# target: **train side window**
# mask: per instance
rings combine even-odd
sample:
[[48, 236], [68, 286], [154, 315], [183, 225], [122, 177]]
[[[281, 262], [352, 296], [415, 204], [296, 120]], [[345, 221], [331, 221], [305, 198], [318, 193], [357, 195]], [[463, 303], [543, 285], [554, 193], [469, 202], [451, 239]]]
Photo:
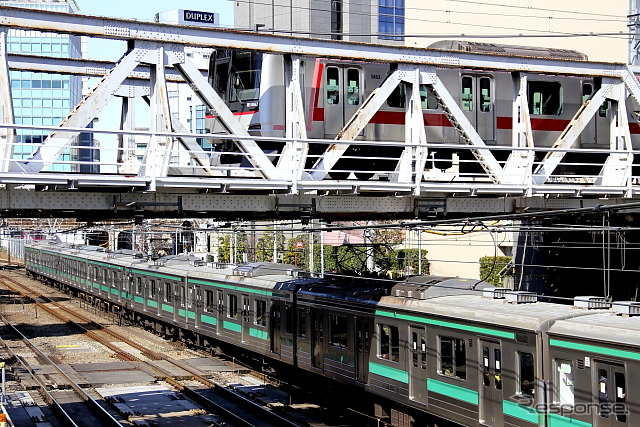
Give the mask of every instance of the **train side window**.
[[347, 105], [359, 105], [360, 101], [360, 73], [358, 69], [352, 68], [347, 69]]
[[329, 333], [330, 337], [330, 344], [337, 347], [344, 348], [348, 348], [347, 329], [347, 317], [345, 316], [329, 314], [329, 325], [330, 329]]
[[582, 88], [582, 104], [586, 103], [586, 102], [591, 96], [593, 92], [593, 85], [590, 83], [583, 83]]
[[535, 378], [534, 375], [534, 359], [532, 354], [527, 352], [517, 352], [517, 365], [518, 369], [517, 374], [517, 393], [521, 395], [532, 396], [534, 395]]
[[554, 403], [558, 403], [562, 405], [574, 405], [574, 377], [573, 364], [571, 361], [562, 359], [555, 359], [555, 378]]
[[150, 296], [151, 298], [155, 298], [157, 293], [157, 287], [156, 280], [152, 280], [154, 279], [150, 280]]
[[387, 99], [387, 103], [389, 107], [398, 108], [405, 108], [406, 104], [406, 93], [404, 84], [400, 83], [392, 92]]
[[481, 77], [479, 82], [480, 84], [480, 112], [490, 112], [492, 108], [491, 80], [490, 78], [486, 77]]
[[609, 100], [605, 100], [600, 107], [598, 111], [598, 113], [599, 117], [604, 118], [608, 117], [610, 108], [610, 102]]
[[293, 332], [293, 307], [290, 305], [285, 305], [285, 333], [292, 334]]
[[184, 307], [186, 304], [186, 293], [185, 289], [183, 285], [180, 285], [179, 288], [179, 297], [180, 301], [178, 302], [181, 304], [179, 305]]
[[306, 320], [307, 316], [307, 312], [305, 308], [299, 308], [298, 311], [298, 336], [302, 338], [306, 338], [306, 327], [307, 325]]
[[227, 301], [228, 305], [228, 310], [227, 317], [235, 319], [237, 319], [238, 315], [238, 299], [237, 295], [230, 294], [228, 297]]
[[390, 360], [395, 362], [399, 362], [399, 334], [398, 327], [384, 324], [378, 324], [379, 334], [379, 339], [378, 358]]
[[434, 110], [438, 108], [438, 102], [435, 94], [429, 86], [425, 84], [420, 84], [419, 87], [420, 94], [421, 104], [422, 109]]
[[169, 283], [165, 283], [165, 289], [164, 298], [165, 302], [171, 302], [172, 298], [172, 285]]
[[563, 95], [561, 83], [557, 82], [535, 81], [528, 81], [528, 101], [530, 114], [535, 115], [560, 115], [562, 112]]
[[439, 337], [439, 367], [438, 372], [443, 375], [461, 379], [466, 379], [466, 345], [464, 340], [462, 339], [447, 337]]
[[339, 104], [340, 100], [339, 70], [337, 67], [326, 67], [326, 100], [327, 104]]
[[472, 77], [468, 76], [462, 76], [461, 85], [461, 106], [463, 111], [473, 111], [473, 81]]
[[255, 300], [254, 303], [254, 324], [261, 326], [266, 326], [266, 300]]
[[214, 299], [214, 292], [210, 290], [205, 290], [205, 300], [204, 311], [207, 312], [212, 312], [215, 310]]

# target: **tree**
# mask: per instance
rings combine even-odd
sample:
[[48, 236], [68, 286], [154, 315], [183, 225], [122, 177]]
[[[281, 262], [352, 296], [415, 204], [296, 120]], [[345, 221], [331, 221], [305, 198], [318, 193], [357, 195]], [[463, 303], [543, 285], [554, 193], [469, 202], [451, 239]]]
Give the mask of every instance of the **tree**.
[[512, 259], [511, 257], [503, 256], [495, 257], [491, 256], [480, 257], [479, 264], [479, 268], [480, 278], [485, 281], [494, 284], [495, 286], [502, 287], [505, 285], [505, 277], [498, 275], [501, 271]]

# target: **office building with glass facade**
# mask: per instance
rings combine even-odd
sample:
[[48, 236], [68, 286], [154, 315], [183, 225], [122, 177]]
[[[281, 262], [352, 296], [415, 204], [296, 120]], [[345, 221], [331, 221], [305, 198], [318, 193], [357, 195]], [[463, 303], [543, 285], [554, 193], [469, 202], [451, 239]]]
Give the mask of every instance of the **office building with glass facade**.
[[[10, 70], [10, 76], [15, 122], [17, 124], [39, 126], [57, 126], [80, 101], [82, 96], [82, 77], [65, 75]], [[11, 29], [8, 34], [7, 43], [9, 53], [55, 57], [82, 58], [80, 37], [75, 36], [34, 31]], [[27, 159], [46, 138], [51, 130], [27, 129], [18, 129], [13, 155], [13, 159]], [[44, 10], [56, 12], [75, 13], [79, 10], [75, 0], [0, 1], [3, 5]], [[80, 167], [71, 165], [71, 160], [77, 160], [78, 150], [67, 149], [58, 161], [50, 170], [57, 171], [78, 171]]]

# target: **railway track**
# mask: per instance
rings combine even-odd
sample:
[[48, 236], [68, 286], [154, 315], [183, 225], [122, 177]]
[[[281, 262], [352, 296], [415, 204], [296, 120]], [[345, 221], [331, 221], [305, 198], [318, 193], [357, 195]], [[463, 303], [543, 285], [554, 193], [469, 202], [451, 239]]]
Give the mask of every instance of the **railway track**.
[[[0, 273], [0, 284], [14, 293], [29, 299], [36, 309], [53, 316], [113, 352], [114, 357], [120, 360], [146, 365], [148, 371], [152, 371], [157, 379], [167, 384], [183, 396], [196, 403], [206, 410], [214, 413], [224, 420], [219, 424], [245, 426], [299, 426], [313, 424], [305, 416], [292, 411], [281, 410], [288, 405], [265, 404], [265, 399], [255, 399], [271, 388], [264, 384], [260, 386], [237, 383], [230, 386], [207, 378], [187, 363], [153, 350], [116, 331], [112, 327], [97, 322], [77, 309], [69, 307], [37, 291], [35, 286], [27, 286], [6, 273]], [[83, 388], [75, 384], [69, 386], [79, 394], [84, 392]], [[188, 373], [186, 379], [175, 379], [175, 371], [181, 372], [181, 378], [185, 377], [184, 372]], [[123, 425], [114, 419], [117, 424], [90, 424], [93, 425]], [[60, 370], [61, 377], [68, 375]], [[253, 390], [248, 393], [241, 391], [245, 389]], [[41, 389], [46, 391], [46, 387], [43, 383]], [[109, 402], [118, 404], [117, 400]], [[126, 416], [126, 411], [121, 411]]]

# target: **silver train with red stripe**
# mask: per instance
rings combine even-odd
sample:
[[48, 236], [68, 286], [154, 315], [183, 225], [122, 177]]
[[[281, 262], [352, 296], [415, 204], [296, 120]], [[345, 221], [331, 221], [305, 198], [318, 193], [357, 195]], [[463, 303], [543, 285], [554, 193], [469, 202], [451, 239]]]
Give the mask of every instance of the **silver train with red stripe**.
[[636, 303], [614, 303], [593, 297], [576, 298], [574, 305], [542, 302], [533, 294], [492, 287], [483, 281], [450, 277], [418, 276], [402, 281], [338, 277], [312, 278], [290, 265], [262, 263], [235, 265], [209, 263], [184, 255], [153, 260], [133, 251], [107, 251], [100, 247], [53, 244], [42, 241], [25, 246], [25, 267], [30, 274], [155, 332], [208, 350], [233, 348], [238, 352], [258, 358], [271, 367], [316, 380], [322, 378], [357, 401], [370, 402], [379, 420], [395, 426], [422, 426], [447, 420], [466, 426], [640, 426], [640, 305]]
[[[285, 98], [283, 56], [274, 54], [220, 50], [211, 58], [210, 79], [213, 87], [253, 136], [284, 138]], [[301, 82], [308, 138], [333, 139], [338, 135], [348, 121], [390, 72], [391, 64], [341, 61], [330, 59], [302, 59]], [[511, 73], [448, 68], [438, 70], [438, 75], [481, 138], [490, 147], [511, 147], [514, 85]], [[584, 102], [600, 85], [600, 78], [551, 75], [529, 75], [527, 92], [533, 140], [536, 148], [551, 147]], [[446, 116], [437, 97], [425, 84], [420, 91], [427, 141], [433, 144], [459, 144], [460, 148], [445, 147], [432, 149], [426, 168], [435, 171], [445, 171], [454, 167], [457, 173], [467, 176], [484, 173], [460, 133]], [[607, 157], [607, 153], [594, 153], [593, 149], [607, 151], [610, 146], [610, 106], [607, 100], [581, 134], [579, 142], [573, 147], [593, 150], [588, 153], [568, 153], [556, 173], [560, 175], [596, 175]], [[328, 174], [332, 179], [347, 179], [354, 170], [356, 179], [385, 179], [395, 168], [402, 149], [398, 144], [386, 146], [354, 143]], [[363, 141], [405, 141], [405, 89], [401, 83], [356, 139]], [[586, 55], [570, 50], [533, 48], [453, 41], [435, 43], [432, 48], [535, 57], [586, 60]], [[239, 151], [232, 142], [223, 142], [218, 149], [229, 154], [222, 156], [223, 163], [241, 163], [242, 157], [232, 153]], [[327, 148], [326, 144], [311, 144], [306, 168], [311, 168]], [[263, 151], [274, 156], [282, 151], [283, 142], [260, 142]], [[207, 128], [215, 133], [223, 129], [213, 114], [207, 116]], [[510, 150], [493, 149], [492, 153], [498, 161], [506, 161]], [[640, 134], [640, 128], [633, 119], [630, 124], [632, 134]], [[542, 159], [546, 152], [536, 151], [536, 160]]]

